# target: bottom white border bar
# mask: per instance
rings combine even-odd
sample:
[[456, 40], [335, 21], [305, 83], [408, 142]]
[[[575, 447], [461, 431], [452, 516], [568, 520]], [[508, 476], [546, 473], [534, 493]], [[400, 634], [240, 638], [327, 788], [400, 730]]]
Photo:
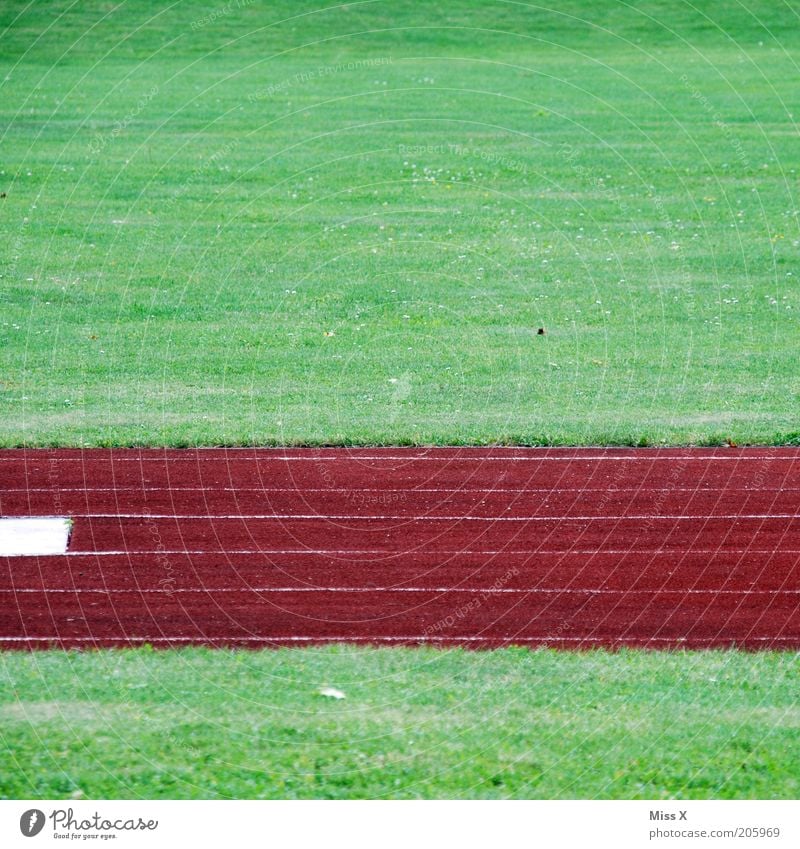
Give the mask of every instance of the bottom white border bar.
[[93, 842], [116, 846], [169, 847], [318, 847], [322, 849], [411, 849], [444, 846], [460, 849], [559, 847], [634, 849], [645, 847], [793, 847], [800, 845], [800, 803], [785, 801], [374, 801], [55, 801], [0, 801], [0, 845], [11, 847]]

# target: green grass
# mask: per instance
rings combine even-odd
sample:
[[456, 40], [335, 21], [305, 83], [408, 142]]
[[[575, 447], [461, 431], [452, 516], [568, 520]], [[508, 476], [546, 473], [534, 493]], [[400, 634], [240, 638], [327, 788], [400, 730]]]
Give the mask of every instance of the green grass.
[[[426, 649], [359, 649], [341, 646], [326, 649], [229, 652], [197, 649], [162, 652], [138, 650], [67, 653], [0, 653], [0, 743], [3, 747], [0, 795], [5, 798], [235, 797], [240, 798], [796, 798], [800, 792], [800, 709], [797, 703], [797, 658], [782, 653], [566, 653], [512, 649], [488, 653]], [[324, 684], [339, 687], [348, 698], [336, 702], [317, 694]]]
[[570, 0], [554, 9], [486, 0], [435, 6], [403, 0], [357, 3], [322, 11], [307, 2], [179, 3], [152, 16], [152, 4], [139, 0], [118, 5], [10, 2], [0, 10], [3, 50], [0, 59], [0, 245], [0, 308], [2, 445], [358, 443], [686, 443], [799, 441], [797, 168], [798, 50], [800, 34], [791, 5], [761, 0], [738, 5]]

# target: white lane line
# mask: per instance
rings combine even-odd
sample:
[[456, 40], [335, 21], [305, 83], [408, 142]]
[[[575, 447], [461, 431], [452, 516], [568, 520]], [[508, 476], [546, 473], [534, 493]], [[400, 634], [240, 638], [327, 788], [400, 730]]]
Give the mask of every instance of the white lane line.
[[0, 556], [43, 556], [64, 554], [67, 548], [71, 526], [70, 518], [63, 517], [16, 517], [14, 518], [0, 518]]
[[[356, 454], [325, 458], [299, 455], [258, 456], [237, 459], [232, 462], [310, 462], [314, 463], [338, 461], [354, 464], [380, 461], [459, 463], [558, 462], [564, 463], [589, 461], [594, 462], [606, 461], [648, 463], [656, 461], [729, 462], [755, 461], [764, 462], [794, 462], [800, 459], [800, 454], [795, 453], [788, 455], [780, 453], [772, 454], [747, 454], [738, 456], [681, 454], [644, 456], [638, 455], [598, 455], [526, 456], [507, 457], [476, 455], [455, 456], [397, 455], [362, 455]], [[225, 462], [228, 457], [204, 457], [200, 454], [180, 455], [147, 454], [139, 456], [71, 457], [1, 457], [0, 462], [44, 463], [65, 462], [88, 464], [95, 463], [112, 464], [116, 463], [185, 462]], [[540, 449], [527, 449], [534, 453]], [[186, 449], [191, 452], [196, 449]]]
[[595, 555], [599, 554], [620, 555], [642, 554], [671, 555], [708, 554], [712, 555], [755, 554], [771, 555], [780, 554], [800, 554], [800, 549], [787, 549], [781, 546], [777, 546], [773, 549], [738, 548], [642, 548], [612, 549], [600, 548], [578, 549], [540, 549], [508, 550], [504, 549], [488, 550], [437, 550], [430, 552], [420, 551], [416, 548], [409, 551], [398, 551], [390, 549], [268, 549], [142, 549], [66, 551], [65, 556], [116, 556], [123, 555], [131, 557], [145, 555], [208, 555], [218, 557], [228, 555], [380, 555], [383, 560], [400, 556], [428, 557], [502, 555], [525, 555], [532, 557], [539, 555]]
[[793, 445], [752, 444], [735, 447], [724, 445], [708, 446], [674, 445], [633, 446], [629, 445], [554, 445], [494, 443], [412, 444], [405, 446], [363, 443], [351, 445], [314, 444], [289, 446], [272, 444], [228, 445], [197, 445], [184, 447], [164, 446], [121, 446], [101, 448], [97, 447], [29, 448], [3, 448], [1, 452], [54, 453], [70, 452], [77, 454], [104, 452], [108, 454], [141, 452], [146, 453], [213, 453], [250, 452], [277, 453], [281, 452], [352, 453], [371, 451], [398, 451], [415, 452], [422, 456], [428, 456], [433, 452], [445, 453], [466, 451], [483, 453], [494, 451], [508, 452], [521, 451], [534, 451], [566, 454], [572, 451], [626, 451], [630, 453], [691, 452], [724, 453], [759, 451], [763, 452], [797, 450]]
[[292, 493], [301, 495], [308, 492], [336, 495], [341, 494], [349, 496], [352, 501], [361, 493], [399, 493], [411, 495], [422, 493], [430, 494], [451, 493], [545, 493], [550, 494], [599, 492], [612, 494], [619, 493], [681, 492], [730, 494], [772, 492], [799, 492], [800, 487], [782, 486], [729, 486], [723, 482], [720, 486], [615, 486], [613, 490], [606, 487], [499, 487], [363, 488], [359, 487], [341, 488], [306, 487], [299, 485], [288, 487], [244, 486], [240, 487], [196, 486], [128, 486], [106, 487], [61, 487], [56, 485], [49, 487], [29, 487], [3, 488], [2, 493], [74, 492], [79, 493], [112, 492], [141, 492], [152, 493], [193, 492]]
[[181, 588], [117, 588], [113, 589], [89, 588], [24, 588], [0, 589], [0, 594], [36, 593], [87, 594], [154, 594], [199, 593], [213, 595], [220, 593], [433, 593], [447, 594], [462, 593], [493, 595], [498, 594], [523, 594], [527, 595], [544, 594], [618, 595], [622, 596], [633, 595], [683, 594], [774, 595], [785, 595], [800, 594], [800, 589], [754, 589], [738, 590], [711, 588], [707, 589], [688, 588], [624, 589], [582, 588], [494, 588], [429, 587], [305, 587], [203, 587]]
[[787, 642], [800, 644], [800, 634], [795, 636], [763, 636], [729, 637], [617, 637], [544, 636], [532, 637], [502, 636], [430, 636], [421, 634], [400, 636], [360, 636], [344, 635], [322, 636], [225, 636], [210, 637], [202, 635], [192, 636], [146, 636], [134, 635], [123, 637], [108, 636], [86, 637], [57, 635], [53, 636], [14, 636], [0, 637], [0, 642], [46, 642], [129, 643], [133, 642], [162, 643], [178, 642], [205, 645], [212, 643], [247, 642], [273, 643], [278, 642], [303, 643], [321, 643], [338, 642], [342, 643], [411, 642], [454, 643], [458, 642], [475, 643], [484, 642], [505, 643], [511, 646], [522, 643], [560, 643], [564, 642], [608, 644], [613, 643], [643, 645], [650, 643], [684, 643], [689, 642], [725, 645], [755, 642]]
[[135, 513], [75, 512], [71, 515], [76, 518], [99, 519], [190, 520], [218, 520], [222, 521], [263, 520], [285, 521], [290, 520], [337, 520], [370, 522], [383, 521], [406, 522], [439, 521], [459, 522], [466, 521], [509, 522], [578, 521], [649, 521], [656, 520], [685, 521], [719, 519], [730, 520], [800, 519], [800, 513], [751, 513], [685, 514], [643, 514], [623, 515], [617, 514], [575, 515], [563, 514], [516, 516], [488, 515], [378, 515], [317, 513], [245, 514], [223, 514]]

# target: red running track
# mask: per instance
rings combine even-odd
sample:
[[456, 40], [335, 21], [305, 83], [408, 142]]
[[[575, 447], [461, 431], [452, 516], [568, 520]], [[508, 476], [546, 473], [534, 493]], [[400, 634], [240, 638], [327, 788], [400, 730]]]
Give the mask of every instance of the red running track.
[[633, 646], [659, 648], [736, 646], [751, 649], [800, 649], [800, 449], [657, 449], [387, 448], [379, 449], [263, 449], [0, 451], [0, 516], [71, 516], [75, 522], [66, 556], [0, 557], [0, 648], [178, 645], [275, 646], [342, 641], [378, 644], [421, 643], [489, 647], [512, 644], [577, 648]]

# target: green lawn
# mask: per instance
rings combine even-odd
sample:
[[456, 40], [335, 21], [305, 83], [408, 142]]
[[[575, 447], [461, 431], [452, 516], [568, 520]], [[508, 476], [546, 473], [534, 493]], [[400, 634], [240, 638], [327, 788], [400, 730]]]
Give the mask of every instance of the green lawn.
[[178, 3], [157, 14], [146, 0], [115, 5], [8, 1], [0, 11], [3, 50], [0, 59], [0, 259], [1, 445], [482, 442], [577, 443], [797, 442], [800, 436], [798, 213], [797, 197], [800, 28], [791, 5], [760, 0], [739, 4], [567, 0], [555, 11], [513, 2], [358, 2], [321, 11], [308, 2]]
[[[375, 0], [319, 9], [314, 3], [258, 0], [114, 4], [4, 0], [0, 19], [0, 446], [506, 442], [580, 444], [800, 442], [798, 136], [800, 27], [791, 5], [762, 0], [741, 3], [567, 0], [552, 6], [489, 0], [424, 4], [410, 0]], [[796, 654], [372, 650], [0, 653], [0, 797], [414, 796], [435, 797], [797, 797], [800, 789]], [[323, 683], [342, 687], [348, 699], [331, 703], [316, 693]]]
[[[238, 652], [205, 650], [0, 654], [0, 743], [2, 747], [1, 798], [227, 797], [260, 798], [476, 798], [797, 798], [800, 793], [800, 716], [796, 659], [781, 653], [575, 653], [513, 649], [490, 652], [337, 648]], [[330, 700], [317, 693], [326, 684], [343, 690], [346, 700]]]

